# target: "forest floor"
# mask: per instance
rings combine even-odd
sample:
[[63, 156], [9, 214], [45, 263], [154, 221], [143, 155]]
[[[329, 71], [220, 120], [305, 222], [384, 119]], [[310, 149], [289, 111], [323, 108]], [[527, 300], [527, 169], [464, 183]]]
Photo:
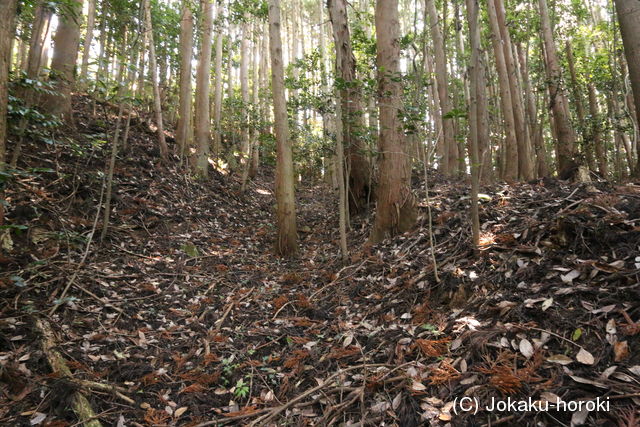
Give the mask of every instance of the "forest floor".
[[[483, 187], [481, 214], [483, 250], [475, 255], [470, 244], [468, 183], [429, 174], [437, 275], [432, 261], [424, 178], [414, 180], [421, 202], [417, 230], [373, 246], [364, 245], [372, 216], [354, 219], [349, 237], [352, 256], [346, 265], [339, 261], [336, 202], [326, 186], [298, 187], [300, 256], [286, 261], [273, 255], [273, 178], [266, 170], [240, 195], [237, 179], [216, 173], [208, 180], [195, 180], [173, 165], [168, 167], [156, 161], [154, 136], [143, 121], [135, 121], [128, 153], [118, 158], [111, 225], [106, 241], [99, 243], [102, 214], [95, 221], [110, 144], [100, 144], [114, 122], [113, 112], [99, 104], [94, 117], [89, 99], [77, 98], [78, 129], [61, 132], [55, 144], [33, 143], [24, 149], [23, 172], [7, 185], [9, 228], [3, 229], [0, 269], [0, 425], [70, 426], [79, 423], [71, 402], [82, 393], [103, 425], [448, 425], [639, 425], [640, 393], [640, 185], [593, 184], [594, 188], [551, 179], [511, 186], [496, 184]], [[606, 410], [531, 409], [488, 410], [492, 399], [507, 399], [547, 402], [609, 400]], [[462, 413], [459, 404], [464, 397], [477, 398], [478, 410]], [[70, 369], [67, 374], [50, 366], [57, 353]], [[88, 237], [97, 228], [92, 244]]]

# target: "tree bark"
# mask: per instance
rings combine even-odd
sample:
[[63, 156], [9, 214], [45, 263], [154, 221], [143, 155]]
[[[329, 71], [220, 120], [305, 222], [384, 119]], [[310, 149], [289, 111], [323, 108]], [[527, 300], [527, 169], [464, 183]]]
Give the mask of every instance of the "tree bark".
[[156, 61], [156, 56], [152, 24], [150, 0], [144, 0], [145, 18], [145, 32], [147, 35], [149, 55], [149, 64], [151, 75], [154, 99], [154, 107], [159, 145], [161, 158], [165, 161], [168, 157], [168, 149], [165, 137], [164, 131], [161, 101], [158, 78], [158, 71]]
[[378, 0], [375, 9], [375, 18], [377, 41], [377, 50], [376, 63], [378, 72], [379, 114], [380, 129], [379, 138], [379, 181], [377, 189], [377, 203], [375, 220], [369, 240], [372, 244], [378, 242], [389, 236], [405, 232], [413, 227], [417, 218], [416, 202], [411, 190], [411, 163], [408, 155], [401, 121], [398, 114], [401, 108], [402, 85], [398, 80], [400, 71], [399, 64], [400, 51], [399, 40], [398, 0]]
[[480, 55], [481, 46], [480, 41], [480, 32], [478, 26], [478, 17], [479, 7], [478, 0], [466, 0], [467, 10], [469, 34], [471, 49], [471, 63], [469, 69], [470, 87], [469, 110], [469, 125], [470, 129], [469, 148], [469, 153], [471, 168], [471, 207], [470, 214], [472, 226], [472, 241], [477, 250], [479, 247], [480, 225], [478, 203], [479, 184], [480, 174], [479, 151], [480, 129], [482, 125], [479, 119], [480, 115], [479, 113], [480, 103], [477, 101], [480, 95], [480, 91], [484, 92], [484, 83], [480, 79], [480, 75], [479, 70], [481, 66]]
[[518, 177], [519, 156], [518, 149], [517, 129], [516, 129], [512, 95], [509, 80], [509, 74], [507, 68], [504, 52], [502, 46], [500, 29], [495, 4], [493, 0], [487, 0], [489, 21], [492, 33], [492, 42], [495, 58], [499, 87], [505, 135], [504, 150], [502, 150], [502, 159], [504, 163], [504, 170], [501, 177], [508, 182], [514, 182]]
[[[623, 42], [626, 60], [627, 62], [636, 111], [637, 118], [636, 122], [640, 127], [640, 2], [636, 0], [615, 0], [615, 4]], [[640, 144], [637, 144], [637, 164], [634, 173], [635, 177], [640, 177]], [[637, 133], [640, 134], [640, 128]]]
[[183, 0], [182, 7], [180, 42], [180, 67], [179, 90], [179, 99], [178, 120], [176, 132], [176, 139], [178, 144], [181, 161], [184, 160], [188, 149], [191, 145], [189, 139], [191, 124], [192, 98], [192, 86], [191, 81], [192, 77], [193, 35], [193, 17], [190, 0]]
[[93, 38], [93, 33], [95, 24], [96, 6], [96, 0], [88, 0], [88, 4], [87, 21], [86, 31], [83, 43], [83, 49], [81, 67], [81, 71], [80, 76], [82, 80], [86, 80], [88, 72], [88, 68], [90, 55], [90, 51], [91, 45]]
[[531, 144], [530, 135], [525, 120], [524, 110], [514, 53], [510, 34], [507, 27], [503, 0], [494, 0], [496, 11], [499, 30], [501, 36], [507, 74], [512, 103], [517, 145], [518, 161], [518, 177], [523, 180], [530, 180], [532, 177], [532, 171], [530, 159], [530, 148]]
[[539, 8], [541, 23], [542, 37], [544, 45], [550, 102], [551, 110], [553, 115], [557, 137], [556, 148], [558, 173], [561, 174], [572, 167], [573, 163], [576, 137], [575, 132], [570, 122], [568, 104], [567, 98], [561, 83], [562, 79], [562, 75], [557, 53], [547, 4], [546, 0], [539, 0]]
[[529, 77], [528, 63], [525, 51], [519, 43], [517, 48], [523, 85], [523, 90], [525, 97], [525, 109], [534, 152], [535, 152], [535, 166], [534, 177], [544, 177], [548, 175], [546, 160], [546, 151], [544, 144], [542, 130], [542, 126], [539, 122], [536, 101], [534, 97]]
[[454, 136], [453, 120], [444, 118], [452, 110], [450, 98], [449, 100], [447, 61], [444, 41], [440, 24], [440, 19], [437, 12], [434, 0], [425, 0], [426, 11], [429, 17], [429, 25], [433, 40], [434, 45], [435, 65], [436, 80], [438, 97], [439, 110], [437, 118], [443, 132], [443, 146], [440, 150], [443, 156], [440, 161], [442, 165], [443, 172], [449, 174], [453, 173], [457, 165], [457, 151]]
[[578, 121], [578, 127], [581, 133], [583, 142], [583, 146], [582, 148], [587, 160], [590, 169], [593, 169], [594, 163], [593, 154], [591, 150], [591, 146], [588, 135], [588, 131], [585, 120], [585, 110], [583, 102], [583, 96], [577, 74], [574, 53], [570, 41], [567, 39], [565, 46], [567, 60], [571, 81], [571, 87], [573, 94], [573, 98]]
[[588, 83], [588, 90], [590, 121], [590, 139], [592, 142], [598, 165], [598, 170], [601, 176], [606, 179], [608, 174], [608, 168], [606, 152], [602, 136], [602, 130], [600, 113], [596, 93], [594, 83]]
[[[216, 35], [215, 50], [215, 61], [214, 70], [215, 74], [214, 101], [214, 110], [213, 114], [214, 128], [214, 140], [213, 144], [214, 150], [214, 157], [216, 158], [220, 155], [221, 145], [221, 130], [220, 125], [221, 121], [223, 80], [222, 67], [223, 43], [223, 38], [224, 36], [221, 25], [218, 24]], [[223, 3], [219, 2], [217, 9], [217, 17], [219, 21], [222, 15], [223, 7]]]
[[327, 0], [330, 19], [332, 24], [336, 56], [341, 62], [337, 68], [339, 74], [343, 81], [343, 88], [340, 89], [343, 137], [349, 174], [349, 186], [348, 190], [349, 206], [349, 212], [355, 214], [363, 212], [367, 207], [370, 189], [368, 183], [370, 168], [363, 141], [358, 135], [362, 133], [363, 127], [363, 115], [362, 100], [360, 94], [361, 88], [356, 83], [356, 62], [351, 45], [346, 4], [346, 0]]
[[211, 135], [210, 132], [210, 105], [209, 101], [210, 87], [212, 43], [213, 21], [213, 5], [211, 0], [201, 0], [201, 42], [199, 59], [196, 77], [196, 90], [194, 130], [195, 142], [197, 149], [196, 173], [205, 178], [208, 174], [209, 164], [208, 160], [209, 156]]
[[49, 30], [51, 18], [53, 13], [47, 2], [41, 0], [36, 7], [34, 24], [32, 30], [29, 47], [29, 52], [27, 61], [26, 72], [27, 77], [31, 79], [37, 79], [43, 64], [43, 58], [45, 47], [45, 43]]
[[72, 10], [66, 10], [66, 14], [60, 16], [57, 30], [53, 40], [54, 44], [53, 56], [52, 57], [50, 78], [51, 82], [55, 84], [55, 89], [58, 93], [49, 97], [48, 101], [44, 107], [49, 113], [61, 115], [66, 122], [72, 123], [72, 115], [71, 90], [75, 83], [75, 70], [78, 52], [80, 35], [80, 22], [83, 0], [74, 0]]
[[242, 106], [240, 113], [241, 137], [240, 162], [241, 168], [241, 191], [244, 191], [248, 177], [251, 152], [251, 145], [248, 118], [248, 110], [250, 106], [249, 81], [249, 69], [250, 51], [249, 44], [251, 31], [249, 22], [245, 22], [242, 26], [240, 77]]
[[[16, 0], [8, 0], [0, 3], [0, 22], [4, 23], [0, 27], [0, 172], [4, 171], [6, 167], [7, 127], [8, 91], [8, 81], [11, 58], [11, 41], [14, 37], [16, 8]], [[4, 222], [4, 191], [3, 186], [0, 186], [0, 227]]]
[[280, 10], [280, 0], [268, 0], [270, 49], [273, 101], [277, 156], [276, 163], [276, 208], [277, 238], [275, 246], [276, 252], [282, 256], [291, 256], [296, 254], [297, 249], [296, 209], [295, 204], [294, 176], [291, 141], [289, 135], [286, 99], [285, 99], [284, 76], [282, 53]]

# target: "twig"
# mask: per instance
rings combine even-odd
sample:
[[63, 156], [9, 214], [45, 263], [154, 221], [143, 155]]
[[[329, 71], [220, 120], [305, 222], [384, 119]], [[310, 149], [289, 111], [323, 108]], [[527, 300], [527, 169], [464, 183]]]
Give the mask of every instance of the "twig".
[[59, 298], [60, 304], [55, 304], [47, 315], [52, 316], [60, 305], [63, 303], [63, 300], [71, 286], [73, 285], [78, 275], [81, 268], [84, 264], [88, 255], [91, 245], [97, 226], [98, 221], [100, 214], [101, 208], [104, 192], [104, 176], [103, 178], [100, 196], [98, 204], [95, 218], [93, 224], [92, 229], [88, 237], [88, 241], [86, 245], [84, 253], [73, 274], [69, 281], [65, 287]]
[[257, 425], [258, 422], [261, 425], [265, 425], [279, 414], [290, 407], [314, 393], [330, 385], [333, 379], [347, 372], [364, 368], [389, 366], [386, 364], [363, 364], [361, 365], [353, 366], [339, 371], [333, 374], [325, 380], [324, 379], [323, 383], [304, 392], [295, 398], [280, 406], [272, 409], [268, 415], [255, 420], [249, 425], [252, 426]]
[[556, 333], [543, 329], [535, 327], [525, 326], [519, 326], [528, 329], [535, 330], [541, 332], [547, 333], [560, 339], [567, 342], [572, 344], [582, 349], [583, 347], [579, 344], [575, 342]]
[[[215, 322], [215, 331], [220, 331], [221, 328], [224, 322], [230, 313], [234, 306], [238, 304], [245, 299], [252, 293], [255, 288], [251, 288], [248, 292], [236, 301], [233, 301], [229, 304], [222, 317]], [[206, 311], [200, 316], [202, 319], [207, 312]]]

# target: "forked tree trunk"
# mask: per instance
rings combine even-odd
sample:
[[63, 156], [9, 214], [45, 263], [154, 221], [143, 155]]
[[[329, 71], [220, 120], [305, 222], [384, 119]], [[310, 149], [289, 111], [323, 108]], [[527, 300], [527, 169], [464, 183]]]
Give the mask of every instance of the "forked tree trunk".
[[155, 117], [161, 158], [165, 161], [168, 157], [168, 149], [164, 133], [163, 119], [162, 114], [161, 101], [158, 78], [158, 71], [156, 61], [156, 57], [152, 23], [150, 0], [144, 0], [145, 18], [145, 32], [147, 36], [148, 43], [149, 63], [153, 92]]
[[53, 114], [60, 114], [68, 123], [72, 123], [72, 113], [71, 90], [75, 83], [75, 69], [78, 52], [80, 36], [80, 21], [82, 14], [82, 10], [83, 0], [74, 0], [72, 10], [67, 10], [65, 15], [61, 15], [54, 39], [54, 48], [51, 66], [51, 80], [55, 85], [57, 94], [51, 96], [45, 106], [46, 110]]
[[86, 80], [88, 72], [88, 68], [90, 55], [90, 51], [91, 45], [93, 38], [93, 33], [95, 24], [96, 6], [96, 0], [88, 0], [88, 4], [87, 21], [86, 31], [83, 43], [83, 50], [80, 76], [82, 80]]
[[352, 50], [348, 24], [346, 0], [328, 0], [327, 4], [332, 25], [337, 58], [341, 58], [341, 63], [337, 68], [340, 76], [344, 82], [344, 87], [340, 90], [343, 136], [347, 163], [349, 171], [349, 187], [348, 192], [350, 213], [356, 214], [366, 210], [370, 189], [368, 184], [370, 168], [363, 141], [358, 135], [362, 134], [363, 128], [363, 115], [362, 100], [360, 94], [361, 89], [355, 85], [356, 79], [356, 61]]
[[[624, 48], [636, 109], [636, 114], [637, 118], [636, 122], [640, 127], [640, 1], [636, 0], [615, 0], [616, 9], [620, 26]], [[640, 177], [640, 142], [637, 145], [637, 164], [634, 173], [635, 177]], [[640, 134], [640, 128], [637, 133]]]
[[426, 0], [425, 5], [427, 13], [429, 17], [429, 25], [434, 45], [436, 83], [437, 87], [439, 109], [437, 118], [440, 124], [443, 134], [441, 153], [442, 157], [441, 161], [443, 172], [449, 174], [454, 172], [457, 164], [457, 150], [454, 138], [454, 130], [452, 118], [445, 118], [452, 108], [448, 88], [448, 80], [447, 61], [444, 40], [440, 26], [440, 19], [435, 4], [435, 0]]
[[282, 53], [280, 10], [280, 0], [268, 0], [269, 16], [269, 30], [273, 101], [277, 156], [276, 163], [276, 211], [277, 235], [275, 247], [277, 253], [282, 256], [291, 256], [297, 254], [297, 238], [293, 164], [291, 143], [289, 135], [286, 99], [285, 99], [284, 76]]
[[558, 58], [547, 4], [546, 0], [539, 0], [539, 8], [541, 24], [542, 37], [546, 54], [546, 65], [551, 109], [553, 116], [557, 137], [556, 147], [557, 157], [558, 173], [561, 174], [572, 167], [574, 155], [576, 136], [570, 121], [567, 97], [561, 84], [562, 76], [560, 65]]
[[383, 0], [376, 3], [375, 18], [377, 41], [377, 50], [376, 63], [378, 72], [379, 114], [380, 127], [379, 140], [379, 181], [377, 189], [377, 203], [375, 219], [369, 241], [375, 243], [387, 237], [407, 231], [413, 227], [417, 218], [416, 202], [411, 190], [411, 163], [407, 152], [402, 123], [399, 117], [401, 106], [402, 86], [398, 78], [400, 74], [399, 62], [400, 56], [398, 10], [398, 0]]
[[182, 162], [187, 156], [187, 151], [190, 146], [189, 138], [191, 125], [192, 95], [191, 84], [192, 77], [191, 73], [193, 69], [191, 65], [193, 53], [193, 17], [190, 0], [183, 0], [181, 22], [180, 45], [180, 59], [179, 98], [178, 121], [176, 133], [176, 139], [178, 144], [180, 157]]

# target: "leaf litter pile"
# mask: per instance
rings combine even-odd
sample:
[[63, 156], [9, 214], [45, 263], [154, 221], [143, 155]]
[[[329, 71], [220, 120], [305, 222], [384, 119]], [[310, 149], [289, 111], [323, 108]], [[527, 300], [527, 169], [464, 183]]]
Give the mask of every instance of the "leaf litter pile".
[[[73, 136], [56, 144], [25, 147], [26, 168], [7, 187], [9, 227], [2, 230], [0, 290], [0, 425], [89, 425], [399, 425], [638, 425], [640, 401], [640, 186], [596, 183], [588, 187], [551, 179], [512, 186], [494, 184], [484, 187], [481, 199], [482, 250], [476, 255], [470, 245], [468, 184], [429, 173], [429, 205], [423, 179], [416, 180], [415, 189], [421, 199], [419, 228], [373, 247], [365, 244], [372, 216], [354, 219], [349, 237], [353, 254], [347, 266], [339, 262], [336, 203], [325, 187], [298, 187], [299, 258], [285, 261], [273, 256], [273, 178], [267, 168], [242, 195], [235, 177], [216, 173], [208, 180], [194, 180], [177, 167], [156, 163], [153, 135], [143, 119], [133, 120], [129, 150], [118, 156], [112, 218], [108, 238], [99, 243], [102, 214], [97, 212], [109, 148], [97, 142], [113, 120], [105, 106], [92, 117], [88, 99], [78, 98], [80, 128], [88, 133], [68, 132]], [[507, 399], [540, 402], [608, 400], [610, 410], [487, 411], [490, 401]], [[455, 402], [467, 397], [480, 405], [462, 413]], [[431, 206], [434, 254], [429, 236], [428, 210]]]

